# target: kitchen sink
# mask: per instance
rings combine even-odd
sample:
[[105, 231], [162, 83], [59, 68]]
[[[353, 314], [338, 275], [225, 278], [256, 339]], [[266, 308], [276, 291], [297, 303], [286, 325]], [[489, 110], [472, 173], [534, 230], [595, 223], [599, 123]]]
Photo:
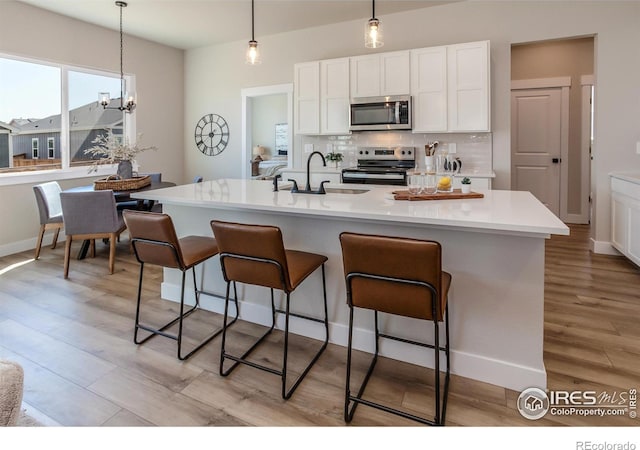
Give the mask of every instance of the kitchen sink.
[[[330, 187], [325, 184], [325, 190], [327, 194], [361, 194], [365, 193], [369, 191], [368, 189], [350, 188], [344, 188]], [[293, 186], [286, 186], [279, 189], [285, 191], [290, 191]], [[317, 189], [317, 187], [313, 187], [312, 189]]]

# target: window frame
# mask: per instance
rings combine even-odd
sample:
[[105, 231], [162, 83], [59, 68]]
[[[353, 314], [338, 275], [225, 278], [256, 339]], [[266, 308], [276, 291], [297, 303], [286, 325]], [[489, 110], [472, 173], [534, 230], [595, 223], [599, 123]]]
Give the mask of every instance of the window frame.
[[[0, 186], [31, 183], [37, 183], [60, 180], [87, 177], [93, 177], [113, 174], [117, 165], [99, 165], [93, 173], [89, 174], [89, 166], [70, 166], [71, 158], [69, 144], [70, 131], [69, 116], [69, 105], [68, 101], [69, 89], [68, 83], [70, 71], [96, 75], [120, 78], [120, 72], [85, 67], [69, 64], [54, 62], [42, 59], [21, 56], [0, 52], [0, 58], [3, 58], [58, 68], [60, 72], [61, 93], [60, 104], [61, 116], [60, 145], [61, 169], [48, 169], [29, 171], [19, 171], [0, 173]], [[131, 112], [123, 114], [124, 136], [131, 142], [135, 142], [136, 132], [136, 109]], [[136, 77], [132, 74], [123, 74], [128, 91], [136, 92]], [[99, 95], [96, 91], [96, 101]], [[40, 149], [38, 143], [38, 154]]]

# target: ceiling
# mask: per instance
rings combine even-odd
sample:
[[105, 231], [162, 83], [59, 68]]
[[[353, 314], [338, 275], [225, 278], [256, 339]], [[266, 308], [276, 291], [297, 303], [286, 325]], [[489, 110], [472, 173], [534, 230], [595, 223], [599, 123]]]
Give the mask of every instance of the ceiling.
[[[129, 6], [123, 10], [123, 28], [125, 33], [181, 49], [188, 49], [245, 39], [249, 41], [251, 34], [251, 0], [127, 0]], [[262, 36], [357, 19], [365, 20], [371, 17], [373, 4], [368, 0], [255, 0], [255, 38], [259, 41]], [[114, 0], [18, 0], [28, 4], [67, 16], [115, 30], [119, 30], [119, 13]], [[384, 15], [448, 3], [453, 1], [406, 0], [377, 0], [376, 5], [376, 16], [384, 24]]]

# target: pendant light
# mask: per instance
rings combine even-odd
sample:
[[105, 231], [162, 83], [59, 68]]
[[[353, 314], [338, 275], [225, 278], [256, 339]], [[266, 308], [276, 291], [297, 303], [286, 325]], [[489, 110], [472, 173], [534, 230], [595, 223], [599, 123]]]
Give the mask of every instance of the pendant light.
[[136, 108], [135, 94], [132, 92], [125, 93], [125, 89], [126, 85], [124, 77], [123, 68], [123, 23], [122, 19], [123, 15], [123, 8], [128, 6], [127, 2], [122, 1], [116, 1], [114, 4], [120, 8], [120, 89], [120, 106], [109, 106], [111, 100], [109, 92], [103, 92], [99, 93], [99, 101], [104, 109], [115, 109], [130, 113]]
[[378, 48], [384, 45], [382, 33], [381, 23], [375, 16], [375, 0], [372, 0], [372, 18], [368, 22], [365, 27], [365, 48]]
[[248, 44], [246, 55], [246, 63], [252, 65], [257, 65], [261, 63], [260, 52], [259, 54], [258, 43], [254, 37], [254, 0], [251, 0], [251, 24], [252, 28], [251, 33], [251, 39]]

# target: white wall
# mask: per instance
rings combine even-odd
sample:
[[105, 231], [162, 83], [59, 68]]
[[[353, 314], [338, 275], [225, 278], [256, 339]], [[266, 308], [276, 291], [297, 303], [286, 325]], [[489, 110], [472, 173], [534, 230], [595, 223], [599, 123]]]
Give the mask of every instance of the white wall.
[[[136, 75], [138, 106], [135, 113], [137, 117], [137, 131], [143, 133], [143, 144], [157, 146], [159, 151], [142, 153], [138, 159], [141, 169], [146, 172], [163, 172], [163, 179], [180, 183], [184, 181], [184, 100], [183, 51], [125, 35], [124, 71]], [[0, 53], [29, 57], [80, 66], [119, 72], [119, 33], [14, 1], [2, 1], [0, 7], [2, 22], [0, 29]], [[0, 215], [3, 219], [0, 237], [0, 255], [34, 247], [39, 225], [36, 203], [31, 183], [0, 187]], [[95, 174], [91, 177], [63, 181], [62, 188], [91, 183], [96, 178]], [[113, 14], [119, 13], [114, 6]]]
[[[293, 82], [293, 63], [322, 59], [488, 39], [491, 43], [493, 156], [493, 167], [497, 175], [494, 184], [495, 189], [508, 189], [510, 185], [510, 62], [511, 44], [569, 37], [596, 35], [595, 55], [596, 95], [595, 140], [594, 155], [596, 192], [595, 229], [596, 240], [609, 242], [610, 228], [609, 222], [610, 198], [608, 173], [614, 170], [640, 169], [640, 156], [635, 154], [635, 142], [640, 140], [640, 63], [637, 46], [640, 41], [640, 2], [537, 2], [476, 1], [456, 3], [380, 17], [385, 26], [385, 46], [379, 50], [368, 50], [363, 47], [362, 21], [352, 21], [266, 37], [256, 36], [261, 48], [263, 64], [253, 67], [244, 65], [245, 40], [187, 51], [185, 59], [185, 128], [186, 173], [190, 175], [206, 166], [205, 175], [210, 178], [240, 176], [241, 135], [240, 88]], [[206, 157], [197, 152], [190, 133], [199, 117], [206, 113], [219, 113], [228, 119], [232, 137], [226, 151], [218, 157]], [[294, 165], [301, 156], [300, 149], [294, 149]]]

